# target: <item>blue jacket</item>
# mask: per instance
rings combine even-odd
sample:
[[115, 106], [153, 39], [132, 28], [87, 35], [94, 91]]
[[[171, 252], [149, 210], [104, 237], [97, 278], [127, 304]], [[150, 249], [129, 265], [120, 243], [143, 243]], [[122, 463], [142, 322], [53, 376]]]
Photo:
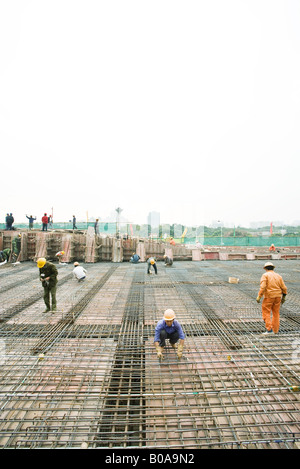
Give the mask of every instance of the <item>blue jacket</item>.
[[164, 319], [163, 319], [158, 322], [156, 327], [155, 329], [155, 333], [154, 342], [159, 342], [160, 340], [160, 331], [164, 329], [168, 334], [172, 334], [173, 332], [178, 331], [179, 335], [179, 339], [183, 339], [186, 337], [185, 336], [181, 327], [180, 323], [175, 319], [170, 327], [168, 326], [167, 325]]

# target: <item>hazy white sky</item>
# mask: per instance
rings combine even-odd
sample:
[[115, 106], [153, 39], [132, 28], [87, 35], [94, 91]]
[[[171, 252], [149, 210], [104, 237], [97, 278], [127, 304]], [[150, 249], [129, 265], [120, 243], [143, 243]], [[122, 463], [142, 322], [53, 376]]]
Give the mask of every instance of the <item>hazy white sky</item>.
[[300, 0], [190, 0], [186, 1], [76, 0], [0, 0], [0, 139], [1, 175], [0, 222], [4, 222], [6, 212], [13, 212], [16, 221], [26, 221], [25, 213], [40, 217], [54, 208], [54, 221], [68, 221], [75, 213], [78, 219], [86, 219], [86, 212], [105, 221], [118, 206], [123, 208], [123, 216], [133, 223], [146, 223], [148, 211], [160, 211], [162, 223], [204, 224], [214, 219], [242, 225], [258, 220], [282, 220], [288, 223], [300, 218], [299, 198], [300, 150]]

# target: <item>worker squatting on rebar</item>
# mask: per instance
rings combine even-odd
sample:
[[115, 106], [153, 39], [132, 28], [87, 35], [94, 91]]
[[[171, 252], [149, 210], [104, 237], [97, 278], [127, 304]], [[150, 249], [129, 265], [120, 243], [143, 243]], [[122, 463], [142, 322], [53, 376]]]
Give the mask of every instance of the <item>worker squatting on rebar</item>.
[[[260, 280], [260, 289], [256, 301], [259, 303], [263, 295], [264, 297], [262, 304], [262, 316], [267, 330], [262, 334], [267, 334], [272, 333], [276, 334], [279, 332], [280, 318], [280, 307], [285, 301], [287, 293], [287, 288], [281, 276], [274, 272], [275, 266], [271, 262], [267, 262], [264, 266], [265, 271]], [[271, 312], [272, 314], [272, 320], [271, 317]]]
[[173, 259], [168, 256], [166, 254], [163, 256], [164, 260], [164, 265], [167, 266], [172, 266], [173, 262]]
[[79, 281], [77, 282], [81, 282], [85, 280], [87, 273], [86, 269], [84, 269], [77, 261], [75, 262], [74, 263], [73, 276]]
[[136, 264], [139, 262], [140, 258], [140, 257], [137, 253], [133, 253], [132, 257], [130, 258], [130, 262]]
[[[37, 261], [37, 265], [39, 269], [40, 280], [44, 289], [44, 300], [46, 307], [45, 313], [50, 311], [55, 312], [56, 310], [56, 292], [57, 278], [58, 272], [56, 266], [50, 262], [49, 262], [44, 258], [39, 258]], [[50, 306], [50, 296], [51, 294], [52, 305], [52, 309]]]
[[185, 335], [179, 322], [175, 319], [176, 317], [174, 311], [171, 309], [167, 309], [164, 314], [163, 319], [159, 321], [156, 327], [155, 332], [154, 343], [156, 350], [158, 358], [163, 359], [163, 351], [165, 344], [166, 339], [169, 339], [171, 345], [176, 351], [176, 346], [179, 339], [179, 343], [177, 347], [177, 355], [179, 359], [182, 357]]

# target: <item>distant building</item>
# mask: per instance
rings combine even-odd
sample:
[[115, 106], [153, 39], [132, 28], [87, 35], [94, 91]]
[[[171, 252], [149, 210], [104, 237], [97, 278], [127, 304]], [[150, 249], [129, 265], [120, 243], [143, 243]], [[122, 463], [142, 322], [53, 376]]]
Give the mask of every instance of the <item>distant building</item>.
[[149, 213], [147, 219], [148, 225], [152, 226], [150, 227], [153, 228], [158, 228], [160, 224], [160, 213], [154, 211]]
[[149, 213], [147, 218], [148, 224], [148, 236], [152, 235], [159, 236], [160, 217], [160, 213], [158, 212], [154, 212], [154, 211]]

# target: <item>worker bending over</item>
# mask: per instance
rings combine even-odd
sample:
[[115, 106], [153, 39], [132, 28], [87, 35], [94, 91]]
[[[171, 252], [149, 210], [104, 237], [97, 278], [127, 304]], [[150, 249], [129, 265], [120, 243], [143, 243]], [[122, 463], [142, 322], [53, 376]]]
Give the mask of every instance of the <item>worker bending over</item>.
[[131, 256], [130, 262], [136, 264], [139, 262], [140, 258], [140, 257], [137, 253], [133, 253], [132, 258]]
[[45, 313], [49, 312], [51, 308], [50, 307], [50, 295], [51, 293], [52, 305], [52, 312], [56, 311], [56, 292], [57, 278], [58, 272], [56, 266], [50, 262], [49, 262], [44, 258], [39, 258], [37, 262], [38, 269], [39, 267], [40, 280], [44, 289], [44, 300], [46, 307]]
[[154, 343], [156, 350], [158, 358], [163, 359], [163, 351], [165, 344], [166, 339], [169, 339], [172, 348], [176, 349], [176, 344], [179, 339], [179, 343], [177, 349], [177, 355], [179, 359], [182, 357], [185, 336], [183, 332], [182, 328], [179, 322], [175, 319], [176, 317], [174, 311], [171, 309], [167, 309], [164, 314], [163, 319], [158, 322], [155, 331]]
[[8, 248], [7, 248], [2, 251], [0, 251], [0, 263], [5, 263], [9, 262], [10, 254], [11, 254], [11, 250]]
[[152, 257], [147, 260], [147, 274], [148, 274], [152, 273], [150, 271], [151, 266], [152, 266], [155, 272], [156, 275], [157, 273], [157, 267], [155, 259]]
[[65, 253], [64, 251], [60, 251], [58, 252], [57, 252], [55, 256], [57, 257], [59, 264], [62, 264], [62, 259]]
[[[262, 316], [267, 330], [263, 334], [273, 333], [277, 334], [279, 330], [280, 320], [280, 306], [284, 303], [287, 292], [286, 286], [281, 276], [273, 271], [275, 267], [271, 262], [267, 262], [264, 266], [265, 271], [260, 280], [260, 289], [256, 301], [259, 303], [262, 296], [264, 296], [262, 304]], [[272, 320], [271, 317], [271, 312], [272, 314]]]

